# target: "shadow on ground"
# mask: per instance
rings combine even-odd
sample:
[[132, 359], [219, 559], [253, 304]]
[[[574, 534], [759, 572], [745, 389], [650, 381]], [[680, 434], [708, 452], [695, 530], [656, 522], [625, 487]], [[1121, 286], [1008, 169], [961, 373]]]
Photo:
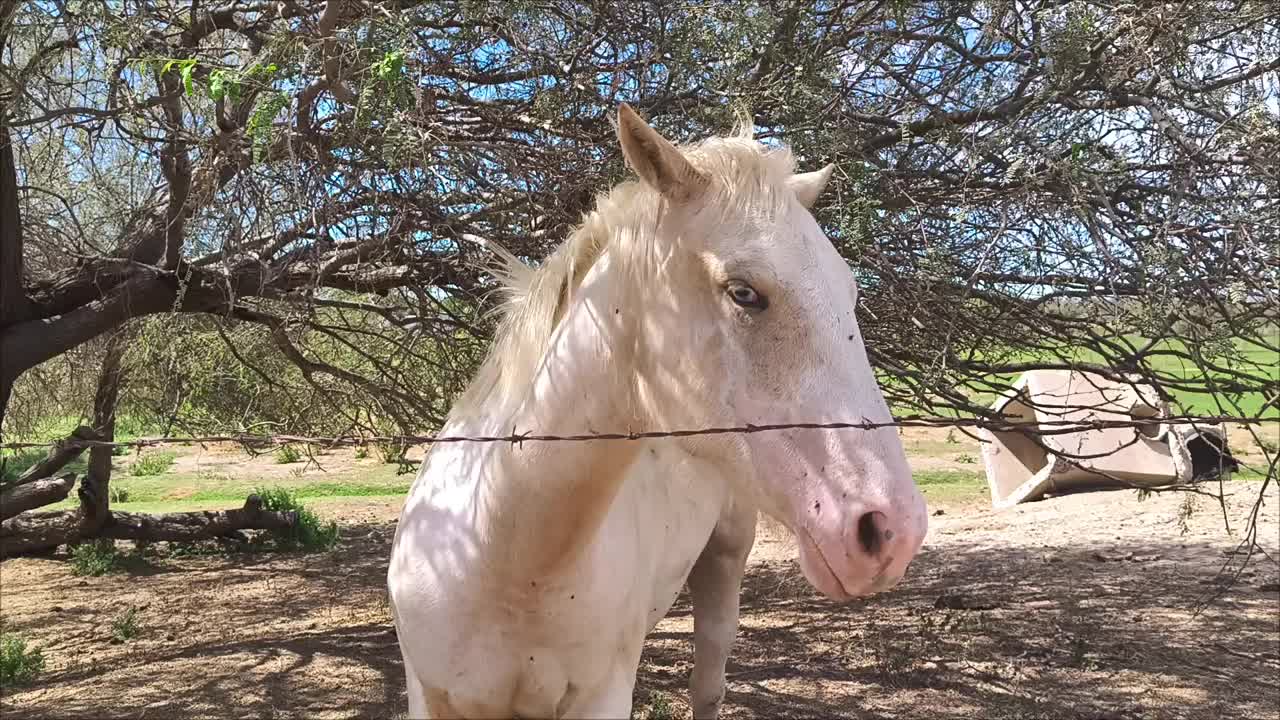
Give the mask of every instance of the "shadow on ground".
[[[1259, 587], [1277, 581], [1275, 558], [1255, 558], [1236, 584], [1200, 615], [1194, 613], [1222, 563], [1224, 547], [1196, 537], [1036, 547], [1013, 536], [997, 547], [980, 538], [934, 538], [898, 590], [839, 607], [817, 597], [788, 560], [776, 559], [752, 567], [744, 589], [743, 616], [723, 717], [978, 718], [1273, 718], [1280, 701], [1280, 597]], [[5, 625], [44, 646], [50, 667], [35, 686], [3, 692], [0, 714], [3, 718], [206, 717], [392, 718], [404, 713], [404, 678], [385, 599], [385, 570], [393, 524], [347, 525], [341, 548], [330, 555], [261, 555], [161, 560], [148, 573], [80, 579], [55, 559], [22, 559], [1, 565]], [[683, 596], [647, 643], [637, 684], [637, 718], [653, 713], [656, 698], [686, 718], [685, 687], [691, 660], [691, 618]], [[131, 606], [140, 609], [143, 631], [138, 639], [120, 645], [110, 642], [110, 621]]]
[[[1216, 564], [1185, 562], [1189, 554], [1205, 555], [1202, 545], [1152, 542], [1146, 546], [1082, 547], [1066, 551], [952, 546], [924, 553], [901, 588], [874, 599], [837, 607], [813, 597], [796, 568], [786, 565], [754, 568], [746, 584], [738, 646], [728, 669], [729, 685], [724, 718], [811, 717], [890, 718], [1273, 718], [1280, 703], [1280, 598], [1268, 588], [1276, 575], [1274, 563], [1258, 557], [1235, 584], [1198, 616], [1194, 611], [1215, 588]], [[683, 598], [647, 645], [636, 695], [637, 705], [648, 703], [656, 689], [670, 705], [684, 708], [691, 642], [689, 607]]]

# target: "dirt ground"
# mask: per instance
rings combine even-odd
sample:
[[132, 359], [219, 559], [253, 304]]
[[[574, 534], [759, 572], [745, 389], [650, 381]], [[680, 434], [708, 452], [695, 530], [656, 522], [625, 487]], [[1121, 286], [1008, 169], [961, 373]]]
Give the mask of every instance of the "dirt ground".
[[[1258, 541], [1266, 552], [1250, 558], [1234, 584], [1223, 588], [1216, 578], [1225, 564], [1241, 569], [1236, 549], [1260, 482], [1228, 483], [1227, 516], [1236, 535], [1229, 534], [1215, 500], [1165, 493], [1140, 501], [1132, 490], [1057, 497], [996, 513], [982, 499], [931, 500], [931, 529], [924, 550], [899, 588], [883, 595], [845, 605], [830, 604], [808, 587], [796, 567], [794, 546], [771, 522], [763, 522], [744, 590], [741, 632], [730, 666], [724, 718], [823, 717], [880, 718], [1258, 718], [1280, 718], [1280, 497], [1273, 483], [1259, 517]], [[48, 668], [35, 685], [0, 697], [0, 718], [204, 717], [393, 718], [404, 712], [404, 679], [384, 594], [385, 566], [399, 503], [389, 499], [353, 498], [320, 506], [344, 523], [341, 546], [329, 555], [244, 555], [157, 560], [114, 576], [78, 579], [61, 559], [17, 559], [0, 564], [0, 612], [6, 625], [44, 648]], [[692, 615], [684, 597], [649, 638], [637, 683], [635, 717], [689, 717], [685, 688], [691, 661]], [[111, 642], [110, 622], [131, 606], [140, 610], [140, 637], [120, 645]]]

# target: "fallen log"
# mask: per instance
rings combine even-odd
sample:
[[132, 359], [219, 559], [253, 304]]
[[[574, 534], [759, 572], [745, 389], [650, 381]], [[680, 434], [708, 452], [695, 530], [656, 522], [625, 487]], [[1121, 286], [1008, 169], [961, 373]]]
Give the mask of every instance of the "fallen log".
[[57, 478], [45, 478], [6, 488], [0, 491], [0, 521], [6, 520], [26, 511], [64, 500], [75, 485], [76, 476], [73, 472]]
[[155, 541], [172, 541], [183, 542], [232, 536], [239, 531], [248, 529], [279, 530], [291, 528], [297, 524], [297, 513], [292, 511], [283, 512], [262, 510], [261, 499], [251, 494], [242, 508], [219, 511], [205, 511], [170, 513], [152, 515], [113, 511], [96, 534], [87, 537], [80, 533], [82, 511], [24, 513], [0, 523], [0, 558], [35, 552], [59, 545], [100, 537], [150, 542]]
[[79, 539], [80, 515], [79, 511], [55, 511], [53, 512], [28, 512], [0, 522], [0, 558], [45, 550]]
[[96, 440], [99, 436], [93, 429], [86, 426], [79, 426], [65, 440], [58, 443], [49, 450], [45, 458], [37, 462], [21, 474], [10, 486], [18, 486], [52, 477], [59, 470], [68, 463], [74, 460], [84, 452], [84, 447], [73, 446], [74, 441], [81, 440]]
[[223, 511], [204, 511], [158, 514], [153, 515], [113, 511], [99, 536], [109, 538], [148, 541], [171, 541], [182, 542], [226, 536], [246, 529], [281, 530], [293, 527], [297, 521], [297, 512], [263, 511], [260, 499], [252, 494], [242, 508]]

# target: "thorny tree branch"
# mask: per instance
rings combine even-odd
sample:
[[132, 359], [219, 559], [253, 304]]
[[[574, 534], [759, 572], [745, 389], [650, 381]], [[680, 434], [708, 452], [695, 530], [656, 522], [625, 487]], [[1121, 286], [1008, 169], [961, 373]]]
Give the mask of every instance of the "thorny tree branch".
[[[563, 240], [599, 192], [625, 177], [608, 119], [620, 100], [631, 102], [674, 138], [694, 139], [727, 131], [736, 108], [750, 110], [760, 137], [786, 140], [807, 169], [832, 161], [840, 168], [817, 217], [860, 281], [860, 324], [891, 404], [901, 412], [992, 420], [989, 404], [1024, 370], [1080, 368], [1152, 384], [1178, 415], [1259, 418], [1280, 414], [1280, 273], [1280, 121], [1275, 114], [1280, 24], [1268, 3], [1209, 2], [781, 3], [764, 17], [740, 7], [563, 0], [535, 4], [394, 2], [259, 3], [232, 1], [192, 7], [82, 3], [59, 14], [38, 3], [2, 3], [0, 83], [0, 147], [0, 374], [4, 394], [68, 354], [96, 352], [95, 339], [138, 317], [155, 317], [169, 344], [194, 336], [226, 338], [252, 385], [230, 371], [216, 378], [222, 420], [332, 434], [325, 417], [376, 435], [437, 426], [488, 341], [494, 281], [477, 267], [486, 239], [536, 262]], [[124, 395], [146, 406], [181, 408], [191, 385], [181, 364], [156, 362], [169, 372], [147, 386], [137, 374]], [[1255, 425], [1248, 425], [1272, 479], [1277, 455]], [[134, 352], [175, 356], [139, 343]]]

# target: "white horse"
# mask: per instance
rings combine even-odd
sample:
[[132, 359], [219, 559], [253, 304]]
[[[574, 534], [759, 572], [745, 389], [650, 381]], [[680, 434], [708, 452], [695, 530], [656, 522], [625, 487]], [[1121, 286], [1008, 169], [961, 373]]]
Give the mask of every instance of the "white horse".
[[[716, 718], [724, 696], [726, 662], [737, 633], [740, 588], [760, 509], [781, 521], [796, 535], [803, 574], [823, 594], [837, 601], [887, 590], [900, 580], [924, 539], [928, 515], [895, 429], [804, 430], [615, 441], [448, 444], [432, 447], [405, 501], [387, 574], [390, 600], [407, 676], [410, 717], [628, 718], [643, 642], [687, 582], [694, 614], [694, 665], [689, 685], [695, 718]], [[746, 132], [678, 149], [622, 104], [617, 132], [626, 161], [641, 179], [616, 186], [565, 243], [535, 271], [504, 252], [510, 300], [494, 348], [443, 430], [447, 433], [503, 435], [518, 430], [557, 435], [811, 421], [890, 421], [890, 414], [870, 368], [855, 317], [856, 279], [809, 213], [833, 169], [797, 174], [788, 150], [765, 148]]]

